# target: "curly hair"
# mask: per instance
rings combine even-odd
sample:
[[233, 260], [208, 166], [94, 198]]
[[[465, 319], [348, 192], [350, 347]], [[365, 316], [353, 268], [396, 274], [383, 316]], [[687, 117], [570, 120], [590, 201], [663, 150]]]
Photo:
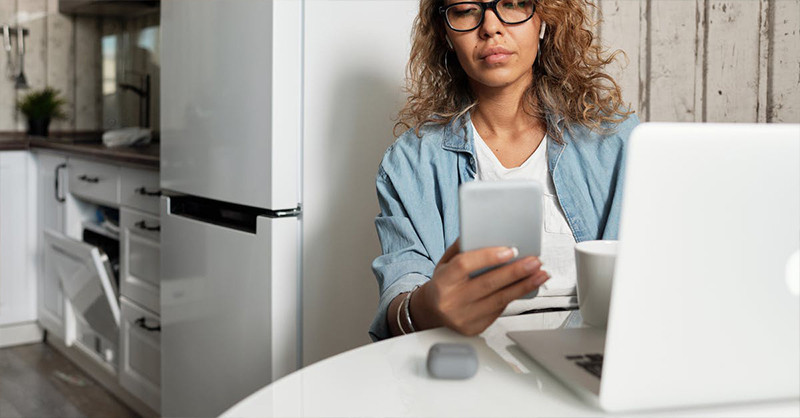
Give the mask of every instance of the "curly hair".
[[[621, 89], [614, 79], [602, 69], [614, 61], [623, 51], [617, 50], [610, 54], [597, 43], [593, 30], [597, 23], [589, 14], [590, 8], [597, 8], [588, 0], [536, 0], [536, 13], [547, 26], [545, 37], [540, 43], [540, 53], [533, 65], [533, 81], [523, 97], [523, 107], [528, 114], [543, 121], [548, 114], [562, 117], [567, 127], [577, 124], [596, 131], [604, 131], [634, 113], [622, 102]], [[462, 116], [478, 103], [469, 86], [467, 75], [446, 43], [444, 24], [438, 10], [445, 0], [420, 0], [420, 9], [412, 28], [412, 47], [406, 70], [406, 91], [409, 96], [403, 109], [399, 112], [394, 131], [413, 128], [418, 137], [423, 124], [446, 124]], [[558, 130], [548, 125], [548, 133], [560, 142], [561, 136]]]

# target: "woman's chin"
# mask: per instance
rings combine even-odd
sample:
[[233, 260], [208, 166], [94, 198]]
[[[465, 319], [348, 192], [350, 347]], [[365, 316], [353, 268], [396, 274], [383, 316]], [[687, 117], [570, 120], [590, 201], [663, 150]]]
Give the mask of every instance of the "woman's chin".
[[514, 85], [518, 83], [524, 83], [526, 86], [530, 84], [530, 78], [524, 76], [526, 75], [510, 71], [507, 69], [495, 69], [494, 71], [484, 72], [481, 77], [473, 79], [476, 83], [484, 87], [493, 88], [502, 88]]

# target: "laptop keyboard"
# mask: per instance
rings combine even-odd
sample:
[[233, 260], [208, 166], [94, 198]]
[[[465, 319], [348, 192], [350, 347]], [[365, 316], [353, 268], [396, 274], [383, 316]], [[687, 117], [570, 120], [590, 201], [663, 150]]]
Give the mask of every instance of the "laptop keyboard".
[[570, 355], [566, 356], [566, 359], [573, 362], [577, 365], [598, 378], [601, 378], [603, 361], [603, 354], [586, 354], [582, 355]]

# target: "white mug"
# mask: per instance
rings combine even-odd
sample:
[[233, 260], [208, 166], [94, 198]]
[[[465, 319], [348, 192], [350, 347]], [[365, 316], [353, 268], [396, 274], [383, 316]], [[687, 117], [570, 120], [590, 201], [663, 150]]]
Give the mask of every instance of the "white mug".
[[586, 241], [575, 244], [575, 253], [577, 276], [577, 293], [580, 311], [584, 322], [595, 327], [605, 328], [607, 324], [612, 282], [617, 251], [618, 241], [607, 240], [603, 241]]

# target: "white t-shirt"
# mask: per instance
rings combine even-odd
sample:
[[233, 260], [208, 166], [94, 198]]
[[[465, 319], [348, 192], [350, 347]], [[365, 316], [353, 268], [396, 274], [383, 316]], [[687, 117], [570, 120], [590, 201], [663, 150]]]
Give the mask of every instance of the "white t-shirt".
[[554, 183], [547, 167], [547, 135], [533, 154], [519, 167], [505, 168], [471, 123], [474, 137], [477, 171], [476, 181], [517, 180], [536, 180], [543, 186], [543, 228], [541, 261], [545, 269], [552, 277], [540, 287], [538, 296], [531, 299], [522, 299], [511, 302], [502, 315], [515, 315], [532, 309], [563, 308], [578, 307], [575, 289], [576, 281], [576, 272], [574, 254], [575, 239], [556, 196]]

